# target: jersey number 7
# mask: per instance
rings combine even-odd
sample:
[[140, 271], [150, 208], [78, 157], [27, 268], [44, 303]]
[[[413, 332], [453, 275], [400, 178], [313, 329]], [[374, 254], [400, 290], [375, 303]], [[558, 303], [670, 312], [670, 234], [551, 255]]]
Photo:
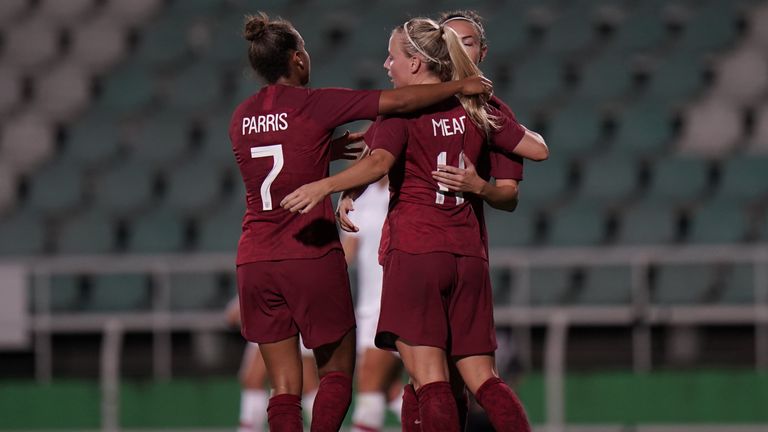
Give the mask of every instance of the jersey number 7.
[[273, 166], [261, 185], [260, 191], [262, 203], [262, 210], [269, 211], [273, 209], [270, 187], [281, 171], [284, 165], [283, 153], [281, 144], [280, 144], [261, 147], [251, 147], [251, 158], [272, 157], [273, 159]]

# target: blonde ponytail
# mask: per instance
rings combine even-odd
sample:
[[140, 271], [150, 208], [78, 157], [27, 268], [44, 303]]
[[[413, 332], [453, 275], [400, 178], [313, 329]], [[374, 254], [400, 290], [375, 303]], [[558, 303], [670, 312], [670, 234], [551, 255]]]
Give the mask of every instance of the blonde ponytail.
[[[412, 56], [421, 56], [429, 70], [437, 75], [441, 81], [457, 80], [482, 74], [478, 67], [474, 64], [465, 51], [457, 33], [449, 27], [443, 26], [428, 18], [413, 18], [394, 30], [403, 32], [406, 42], [404, 48], [406, 53]], [[458, 95], [459, 100], [470, 118], [477, 126], [487, 133], [492, 129], [497, 127], [497, 119], [487, 113], [487, 105], [481, 96], [468, 96]]]

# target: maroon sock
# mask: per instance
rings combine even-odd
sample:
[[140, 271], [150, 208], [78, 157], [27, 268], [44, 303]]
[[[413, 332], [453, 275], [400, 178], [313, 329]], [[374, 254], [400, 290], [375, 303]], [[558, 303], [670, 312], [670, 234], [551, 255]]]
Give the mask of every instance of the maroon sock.
[[312, 412], [311, 432], [338, 432], [350, 405], [352, 396], [352, 379], [345, 373], [336, 371], [327, 374], [321, 378], [314, 404]]
[[499, 378], [494, 377], [489, 379], [481, 385], [475, 395], [476, 399], [480, 405], [486, 412], [493, 426], [497, 432], [530, 432], [531, 428], [523, 407], [521, 403], [514, 393], [504, 381]]
[[454, 398], [457, 408], [459, 421], [458, 422], [460, 432], [466, 430], [469, 407], [469, 400], [466, 388], [464, 388], [459, 395], [454, 394]]
[[401, 414], [402, 432], [421, 432], [421, 428], [419, 416], [419, 405], [417, 395], [415, 389], [410, 383], [404, 386], [403, 399], [403, 403], [401, 409]]
[[270, 397], [267, 410], [269, 427], [271, 432], [303, 432], [303, 424], [301, 410], [301, 400], [300, 396], [291, 394], [280, 394]]
[[421, 423], [421, 428], [423, 432], [459, 432], [458, 428], [459, 420], [455, 401], [449, 383], [445, 381], [430, 383], [420, 387], [417, 392], [417, 396]]

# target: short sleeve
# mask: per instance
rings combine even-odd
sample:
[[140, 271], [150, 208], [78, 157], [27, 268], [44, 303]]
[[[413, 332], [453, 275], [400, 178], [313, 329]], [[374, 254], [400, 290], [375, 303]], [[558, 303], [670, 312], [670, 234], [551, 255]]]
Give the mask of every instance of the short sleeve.
[[387, 151], [397, 158], [398, 158], [405, 148], [408, 139], [407, 120], [397, 117], [387, 117], [377, 121], [374, 125], [376, 129], [372, 143], [368, 143], [371, 150], [382, 149]]
[[491, 114], [498, 118], [500, 123], [499, 127], [493, 131], [491, 139], [492, 147], [511, 153], [524, 137], [526, 129], [515, 120], [515, 119], [505, 115], [498, 110], [491, 107]]
[[363, 140], [369, 148], [373, 142], [375, 138], [376, 130], [383, 118], [383, 116], [379, 116], [369, 127], [364, 134]]
[[337, 88], [319, 88], [311, 91], [306, 101], [306, 111], [318, 124], [327, 129], [331, 129], [342, 124], [357, 120], [374, 120], [378, 114], [380, 90], [356, 90]]
[[490, 153], [490, 175], [497, 179], [511, 179], [519, 181], [523, 180], [523, 175], [524, 167], [523, 158], [517, 155], [497, 150], [492, 150]]

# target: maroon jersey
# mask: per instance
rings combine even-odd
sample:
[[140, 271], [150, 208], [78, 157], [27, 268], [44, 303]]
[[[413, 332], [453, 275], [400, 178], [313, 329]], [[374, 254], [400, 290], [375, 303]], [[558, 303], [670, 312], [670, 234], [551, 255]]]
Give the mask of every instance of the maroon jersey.
[[328, 176], [330, 159], [329, 144], [335, 126], [359, 119], [374, 119], [378, 111], [379, 91], [358, 91], [343, 89], [312, 89], [270, 84], [240, 104], [235, 110], [230, 124], [229, 135], [246, 190], [247, 207], [238, 248], [237, 265], [259, 261], [323, 257], [331, 249], [341, 249], [330, 197], [306, 214], [291, 213], [278, 205], [283, 198], [300, 186]]
[[[381, 149], [389, 152], [397, 159], [389, 173], [391, 194], [389, 210], [382, 237], [382, 252], [396, 249], [409, 253], [447, 252], [459, 255], [487, 258], [484, 229], [472, 204], [460, 193], [451, 193], [433, 179], [431, 173], [440, 164], [464, 167], [463, 154], [474, 164], [487, 149], [485, 136], [471, 121], [458, 101], [454, 99], [434, 106], [408, 117], [389, 117], [378, 120], [373, 136], [372, 149]], [[524, 129], [517, 123], [493, 110], [503, 124], [494, 134], [491, 140], [494, 145], [510, 153], [524, 136]]]
[[[520, 181], [523, 179], [523, 158], [500, 149], [494, 149], [489, 153], [490, 161], [490, 176], [499, 179], [512, 179]], [[489, 105], [499, 110], [504, 116], [517, 123], [516, 117], [511, 108], [494, 95], [489, 102]]]

